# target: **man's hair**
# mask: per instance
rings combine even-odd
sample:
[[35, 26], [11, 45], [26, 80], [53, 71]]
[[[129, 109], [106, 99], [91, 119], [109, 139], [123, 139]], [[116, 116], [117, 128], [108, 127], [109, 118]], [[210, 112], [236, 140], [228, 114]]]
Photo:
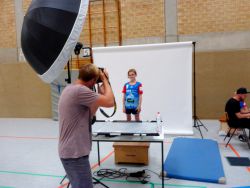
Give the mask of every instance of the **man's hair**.
[[137, 73], [135, 69], [129, 69], [128, 72], [128, 76], [130, 72], [136, 73], [134, 74], [137, 75]]
[[85, 81], [86, 81], [86, 82], [91, 80], [92, 79], [96, 79], [96, 81], [99, 77], [99, 70], [95, 65], [91, 63], [86, 63], [88, 64], [84, 64], [79, 70], [78, 80], [79, 79]]

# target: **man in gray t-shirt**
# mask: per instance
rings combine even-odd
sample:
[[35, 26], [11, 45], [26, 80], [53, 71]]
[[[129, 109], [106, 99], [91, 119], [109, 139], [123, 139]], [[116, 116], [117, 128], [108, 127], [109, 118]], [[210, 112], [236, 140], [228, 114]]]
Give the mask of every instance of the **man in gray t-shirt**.
[[[60, 97], [58, 106], [59, 110], [59, 156], [72, 186], [72, 188], [92, 188], [92, 176], [88, 157], [91, 149], [91, 120], [98, 107], [110, 107], [114, 106], [114, 96], [111, 88], [108, 82], [107, 73], [106, 71], [102, 72], [94, 64], [85, 64], [79, 71], [79, 75], [75, 83], [68, 86], [64, 89]], [[98, 94], [92, 91], [92, 89], [99, 77], [102, 81], [103, 85], [102, 86], [103, 92]]]

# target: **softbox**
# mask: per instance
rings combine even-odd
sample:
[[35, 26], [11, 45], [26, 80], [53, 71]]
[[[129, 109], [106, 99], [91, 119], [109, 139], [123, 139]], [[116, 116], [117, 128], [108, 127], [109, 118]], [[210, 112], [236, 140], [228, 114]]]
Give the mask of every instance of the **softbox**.
[[89, 0], [33, 0], [24, 18], [21, 36], [21, 44], [22, 50], [27, 61], [43, 81], [49, 83], [56, 79], [63, 70], [71, 55], [79, 38], [84, 22], [87, 13]]

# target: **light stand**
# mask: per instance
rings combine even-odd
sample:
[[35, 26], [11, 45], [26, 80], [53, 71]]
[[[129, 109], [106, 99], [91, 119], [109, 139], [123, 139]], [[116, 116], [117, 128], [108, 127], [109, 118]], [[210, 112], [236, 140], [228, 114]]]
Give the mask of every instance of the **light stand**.
[[65, 80], [69, 85], [71, 82], [71, 74], [69, 61], [68, 60], [67, 66], [68, 78], [65, 78]]
[[193, 57], [193, 68], [194, 66], [193, 75], [193, 86], [194, 90], [193, 97], [193, 115], [194, 123], [193, 127], [199, 130], [200, 134], [203, 140], [203, 135], [201, 131], [200, 127], [203, 127], [207, 132], [208, 130], [197, 116], [196, 113], [196, 79], [195, 74], [196, 76], [195, 71], [196, 67], [195, 62], [195, 46], [196, 42], [191, 43], [193, 44], [193, 50], [194, 48]]
[[96, 184], [100, 184], [104, 187], [109, 188], [109, 187], [96, 178], [94, 177], [91, 178], [96, 181], [92, 183], [95, 185]]

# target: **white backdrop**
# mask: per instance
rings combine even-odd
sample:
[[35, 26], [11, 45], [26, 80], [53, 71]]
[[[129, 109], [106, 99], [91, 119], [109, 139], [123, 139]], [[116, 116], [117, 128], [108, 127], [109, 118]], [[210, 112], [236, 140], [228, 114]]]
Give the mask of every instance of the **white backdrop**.
[[[181, 42], [179, 43], [169, 43], [145, 45], [124, 46], [118, 47], [103, 47], [93, 48], [93, 55], [94, 63], [99, 67], [103, 67], [108, 70], [112, 87], [114, 92], [117, 104], [117, 112], [112, 118], [112, 120], [125, 120], [126, 116], [122, 111], [122, 89], [124, 84], [129, 81], [127, 75], [127, 71], [131, 68], [135, 68], [137, 71], [137, 81], [141, 82], [143, 86], [143, 90], [141, 119], [144, 121], [151, 120], [155, 120], [157, 112], [160, 112], [164, 123], [164, 132], [167, 134], [193, 134], [192, 123], [192, 53], [193, 47], [192, 42]], [[99, 111], [97, 114], [97, 119], [106, 119]], [[110, 115], [113, 109], [104, 109]]]

